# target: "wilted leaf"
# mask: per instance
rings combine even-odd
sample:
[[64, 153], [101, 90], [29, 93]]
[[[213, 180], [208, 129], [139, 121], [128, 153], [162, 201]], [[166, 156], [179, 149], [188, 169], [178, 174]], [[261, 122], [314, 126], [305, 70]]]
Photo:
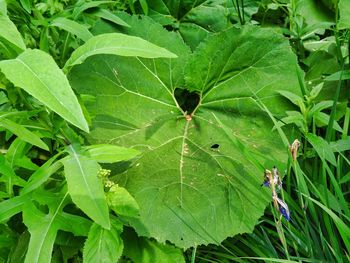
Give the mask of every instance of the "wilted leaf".
[[[169, 240], [177, 245], [185, 248], [199, 244], [218, 243], [228, 236], [251, 231], [271, 199], [267, 190], [260, 187], [263, 171], [256, 168], [241, 150], [234, 146], [230, 137], [234, 136], [248, 149], [254, 148], [257, 153], [252, 155], [262, 166], [287, 160], [286, 152], [277, 134], [271, 131], [273, 123], [255, 101], [262, 101], [274, 114], [283, 114], [286, 108], [286, 101], [278, 94], [277, 90], [299, 91], [296, 73], [296, 59], [286, 39], [272, 30], [249, 26], [242, 29], [230, 29], [207, 39], [192, 56], [177, 34], [167, 32], [146, 17], [139, 21], [135, 18], [123, 18], [132, 28], [122, 28], [122, 32], [141, 37], [157, 45], [165, 47], [177, 55], [178, 59], [149, 59], [103, 56], [94, 56], [70, 72], [73, 87], [80, 93], [95, 97], [95, 102], [86, 106], [94, 114], [92, 131], [88, 138], [94, 143], [107, 142], [140, 149], [143, 153], [134, 166], [119, 176], [119, 184], [125, 187], [136, 200], [140, 207], [141, 220], [146, 229], [133, 224], [139, 235], [151, 236], [162, 242]], [[181, 108], [174, 94], [177, 88], [193, 91], [200, 100], [193, 114]], [[216, 120], [216, 117], [230, 131], [230, 136]], [[212, 145], [218, 145], [214, 151]]]

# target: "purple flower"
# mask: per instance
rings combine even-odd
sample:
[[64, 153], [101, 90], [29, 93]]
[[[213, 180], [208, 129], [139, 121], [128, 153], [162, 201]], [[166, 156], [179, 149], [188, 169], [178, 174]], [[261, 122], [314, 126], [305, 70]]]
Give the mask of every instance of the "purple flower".
[[269, 180], [265, 180], [262, 185], [266, 187], [270, 187], [270, 181]]
[[283, 217], [288, 221], [290, 220], [290, 212], [287, 204], [283, 201], [277, 197], [275, 197], [279, 205], [279, 210]]

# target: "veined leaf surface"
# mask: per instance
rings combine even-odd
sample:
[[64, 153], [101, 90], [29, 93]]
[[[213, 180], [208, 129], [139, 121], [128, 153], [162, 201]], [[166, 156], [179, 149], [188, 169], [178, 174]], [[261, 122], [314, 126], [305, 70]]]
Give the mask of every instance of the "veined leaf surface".
[[150, 58], [164, 57], [175, 58], [176, 55], [163, 48], [157, 46], [145, 40], [138, 37], [130, 36], [118, 33], [112, 33], [110, 34], [105, 34], [96, 36], [90, 39], [83, 45], [74, 51], [68, 61], [66, 62], [65, 67], [67, 69], [73, 66], [81, 63], [90, 56], [100, 54], [108, 54], [124, 56], [136, 56]]
[[66, 203], [67, 193], [63, 194], [55, 194], [43, 191], [42, 191], [35, 194], [34, 199], [40, 204], [47, 204], [49, 209], [47, 214], [39, 209], [31, 202], [27, 202], [23, 209], [23, 221], [28, 228], [31, 236], [25, 260], [25, 263], [30, 263], [34, 262], [47, 263], [51, 262], [52, 251], [54, 243], [58, 230], [62, 230], [71, 232], [75, 235], [81, 236], [86, 235], [91, 224], [89, 220], [78, 216], [69, 214], [62, 211]]
[[40, 50], [32, 50], [28, 49], [15, 59], [0, 61], [0, 69], [13, 84], [23, 89], [69, 122], [81, 129], [87, 132], [89, 129], [75, 94], [74, 94], [66, 77], [50, 55]]
[[18, 53], [22, 52], [26, 48], [20, 33], [18, 31], [15, 25], [9, 18], [7, 15], [6, 1], [4, 0], [0, 0], [0, 40], [5, 39], [17, 52]]
[[78, 207], [98, 224], [105, 228], [109, 229], [110, 227], [109, 213], [102, 183], [98, 177], [98, 173], [101, 168], [97, 162], [98, 161], [93, 160], [81, 155], [72, 148], [74, 147], [70, 147], [70, 156], [64, 159], [63, 164], [68, 187], [68, 191], [73, 201]]
[[89, 263], [101, 262], [102, 263], [111, 263], [118, 262], [118, 260], [122, 254], [124, 245], [123, 246], [123, 241], [120, 235], [123, 229], [123, 226], [121, 222], [114, 220], [111, 225], [111, 229], [107, 230], [103, 228], [97, 224], [93, 224], [89, 232], [88, 237], [85, 244], [83, 254], [84, 262]]
[[[95, 103], [87, 105], [93, 116], [93, 128], [89, 136], [90, 141], [96, 143], [110, 143], [139, 149], [143, 153], [131, 168], [119, 176], [119, 184], [125, 187], [140, 205], [141, 222], [131, 222], [139, 235], [151, 236], [162, 242], [168, 240], [183, 248], [201, 244], [218, 243], [228, 236], [251, 231], [271, 199], [269, 191], [260, 187], [264, 171], [252, 163], [262, 162], [262, 167], [270, 168], [274, 165], [282, 169], [281, 162], [286, 160], [285, 150], [278, 134], [271, 131], [273, 124], [256, 102], [261, 101], [274, 113], [283, 114], [285, 102], [276, 90], [297, 90], [296, 60], [285, 38], [272, 30], [249, 26], [241, 29], [231, 29], [208, 38], [192, 55], [177, 34], [167, 32], [148, 18], [139, 21], [135, 18], [123, 18], [132, 28], [122, 28], [122, 32], [141, 37], [176, 54], [178, 59], [148, 59], [104, 56], [95, 56], [73, 69], [70, 74], [73, 87], [81, 94], [87, 94], [95, 98]], [[186, 113], [179, 106], [174, 94], [176, 88], [197, 92], [200, 100], [193, 114]], [[252, 151], [249, 158], [231, 142], [233, 136]], [[255, 160], [249, 161], [252, 155]]]
[[51, 26], [55, 26], [67, 31], [67, 32], [71, 33], [75, 35], [84, 41], [86, 41], [92, 37], [94, 37], [93, 36], [86, 27], [73, 20], [68, 19], [63, 17], [58, 17], [51, 22]]

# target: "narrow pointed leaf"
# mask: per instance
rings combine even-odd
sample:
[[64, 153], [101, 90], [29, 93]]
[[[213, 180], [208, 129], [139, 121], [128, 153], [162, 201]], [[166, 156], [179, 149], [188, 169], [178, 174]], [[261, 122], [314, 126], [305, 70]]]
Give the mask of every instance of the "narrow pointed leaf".
[[112, 1], [93, 1], [91, 2], [81, 2], [83, 3], [75, 8], [74, 9], [73, 14], [72, 14], [74, 18], [76, 18], [83, 12], [88, 9], [97, 7], [101, 5], [107, 4], [111, 4], [114, 2]]
[[43, 212], [32, 202], [28, 202], [23, 209], [23, 221], [30, 233], [30, 239], [25, 259], [25, 263], [39, 262], [42, 263], [50, 263], [52, 254], [53, 247], [57, 234], [58, 230], [70, 231], [75, 235], [87, 235], [88, 230], [92, 224], [87, 219], [74, 215], [68, 214], [62, 211], [64, 207], [67, 203], [68, 193], [53, 193], [45, 191], [38, 191], [33, 194], [32, 199], [36, 201], [35, 203], [47, 206], [48, 208], [48, 212]]
[[26, 202], [30, 201], [30, 196], [28, 195], [20, 195], [22, 196], [17, 196], [7, 200], [0, 202], [0, 222], [3, 222], [10, 218], [16, 214], [22, 211], [23, 207], [24, 206]]
[[9, 42], [15, 49], [18, 53], [19, 53], [24, 50], [25, 50], [26, 46], [25, 45], [21, 35], [18, 31], [15, 25], [9, 18], [6, 13], [7, 12], [6, 7], [6, 1], [1, 1], [0, 6], [1, 4], [0, 15], [0, 43], [2, 38]]
[[23, 220], [27, 227], [31, 235], [27, 253], [26, 254], [25, 263], [39, 262], [43, 263], [47, 263], [51, 262], [51, 258], [53, 246], [57, 234], [59, 222], [58, 220], [59, 216], [59, 212], [63, 209], [62, 208], [63, 203], [68, 194], [58, 197], [57, 195], [55, 202], [49, 204], [49, 212], [50, 213], [46, 214], [41, 211], [31, 202], [26, 204], [23, 210]]
[[308, 135], [307, 133], [307, 139], [313, 147], [319, 156], [321, 158], [328, 161], [329, 162], [333, 165], [336, 166], [337, 164], [336, 158], [330, 145], [322, 138], [313, 134], [309, 133]]
[[99, 9], [95, 12], [93, 12], [93, 14], [104, 19], [112, 22], [118, 25], [129, 27], [131, 27], [120, 18], [116, 15], [112, 13], [106, 9]]
[[86, 214], [98, 224], [105, 228], [110, 229], [109, 212], [101, 180], [98, 177], [98, 173], [101, 168], [97, 162], [79, 154], [71, 147], [70, 158], [65, 159], [63, 162], [65, 175], [68, 186], [68, 191], [74, 203]]
[[67, 69], [75, 65], [80, 64], [86, 59], [92, 55], [103, 54], [109, 54], [123, 56], [134, 56], [151, 58], [164, 57], [174, 58], [177, 56], [175, 54], [161, 47], [155, 45], [149, 42], [138, 37], [130, 36], [124, 34], [116, 33], [109, 34], [104, 34], [93, 37], [82, 46], [75, 50], [72, 54], [69, 60], [66, 62], [65, 69]]
[[58, 17], [51, 22], [51, 26], [59, 27], [60, 28], [74, 35], [75, 35], [84, 41], [86, 41], [92, 37], [94, 37], [93, 36], [86, 27], [72, 20], [62, 17]]
[[308, 196], [304, 195], [305, 197], [309, 199], [316, 204], [326, 212], [333, 220], [341, 236], [346, 248], [349, 253], [350, 251], [350, 229], [349, 225], [345, 223], [342, 219], [338, 217], [339, 216], [326, 206], [318, 201]]
[[16, 123], [8, 119], [4, 118], [0, 118], [0, 127], [2, 126], [3, 127], [11, 132], [17, 136], [22, 140], [28, 143], [36, 146], [47, 151], [49, 150], [48, 146], [40, 139], [41, 138], [23, 126]]
[[89, 129], [75, 94], [74, 94], [66, 77], [50, 55], [40, 50], [32, 50], [28, 49], [16, 58], [16, 59], [0, 61], [0, 69], [13, 84], [23, 89], [49, 108], [74, 125], [87, 132]]
[[100, 163], [112, 163], [131, 159], [135, 157], [140, 154], [140, 152], [136, 150], [117, 146], [113, 145], [103, 144], [101, 145], [94, 145], [86, 147], [89, 157]]
[[55, 155], [47, 161], [31, 175], [28, 181], [24, 187], [21, 191], [21, 194], [25, 194], [30, 192], [36, 189], [41, 185], [46, 182], [46, 181], [50, 176], [56, 172], [62, 167], [62, 163], [60, 162], [55, 162], [56, 158], [57, 159], [58, 155]]

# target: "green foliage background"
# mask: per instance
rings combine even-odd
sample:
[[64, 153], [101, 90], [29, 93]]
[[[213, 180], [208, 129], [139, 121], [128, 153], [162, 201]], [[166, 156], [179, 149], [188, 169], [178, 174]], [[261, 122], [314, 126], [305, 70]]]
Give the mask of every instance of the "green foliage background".
[[[270, 262], [348, 262], [350, 253], [349, 158], [350, 141], [348, 135], [350, 114], [349, 105], [349, 54], [350, 4], [347, 0], [317, 1], [311, 0], [269, 1], [238, 0], [190, 1], [144, 0], [123, 2], [115, 1], [72, 1], [0, 0], [0, 262], [243, 262], [260, 260]], [[270, 180], [270, 188], [261, 186], [268, 171], [276, 167], [284, 181], [279, 191]], [[281, 209], [282, 204], [289, 206], [291, 220]], [[302, 144], [292, 144], [296, 138]]]

